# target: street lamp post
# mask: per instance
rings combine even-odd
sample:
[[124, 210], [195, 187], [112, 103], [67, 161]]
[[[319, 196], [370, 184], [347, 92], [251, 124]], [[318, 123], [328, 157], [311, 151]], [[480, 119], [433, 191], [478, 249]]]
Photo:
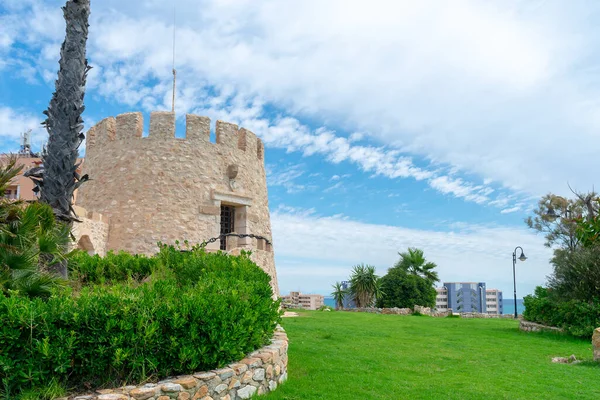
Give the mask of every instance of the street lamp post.
[[517, 259], [516, 255], [517, 249], [521, 249], [521, 253], [518, 258], [520, 261], [524, 261], [528, 258], [524, 255], [524, 251], [521, 246], [517, 246], [514, 251], [512, 255], [513, 257], [513, 272], [514, 294], [514, 318], [516, 319], [518, 318], [517, 307], [516, 283], [516, 275], [515, 271], [516, 267], [516, 261]]

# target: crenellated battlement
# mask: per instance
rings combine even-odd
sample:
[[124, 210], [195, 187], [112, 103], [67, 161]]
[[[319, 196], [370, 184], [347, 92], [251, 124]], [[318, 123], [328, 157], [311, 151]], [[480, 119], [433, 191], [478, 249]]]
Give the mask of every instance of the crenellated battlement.
[[87, 135], [87, 143], [88, 149], [102, 147], [103, 144], [114, 141], [127, 141], [129, 145], [135, 140], [171, 140], [196, 142], [214, 146], [219, 145], [226, 148], [239, 150], [256, 155], [256, 159], [263, 160], [264, 154], [264, 146], [261, 139], [252, 132], [244, 128], [239, 128], [238, 125], [218, 120], [216, 122], [216, 143], [210, 142], [210, 118], [186, 113], [186, 134], [184, 139], [175, 137], [176, 130], [175, 113], [158, 111], [150, 113], [150, 127], [148, 137], [143, 137], [144, 118], [141, 112], [134, 112], [121, 114], [116, 117], [107, 117], [88, 130]]
[[[104, 119], [88, 130], [86, 154], [82, 174], [88, 175], [91, 179], [78, 190], [77, 204], [85, 209], [75, 210], [86, 225], [80, 236], [89, 236], [78, 245], [88, 251], [101, 249], [100, 241], [94, 242], [94, 237], [102, 236], [105, 250], [124, 250], [132, 253], [155, 254], [159, 242], [171, 244], [184, 240], [192, 244], [199, 244], [211, 238], [217, 238], [224, 231], [272, 239], [263, 143], [252, 131], [227, 122], [217, 120], [211, 135], [211, 121], [208, 117], [190, 114], [186, 114], [185, 137], [180, 133], [176, 136], [176, 116], [170, 112], [152, 112], [145, 120], [141, 112], [131, 112]], [[271, 276], [274, 292], [278, 293], [273, 249], [263, 241], [246, 236], [236, 241], [226, 240], [212, 241], [206, 250], [230, 249], [253, 250], [252, 259]]]

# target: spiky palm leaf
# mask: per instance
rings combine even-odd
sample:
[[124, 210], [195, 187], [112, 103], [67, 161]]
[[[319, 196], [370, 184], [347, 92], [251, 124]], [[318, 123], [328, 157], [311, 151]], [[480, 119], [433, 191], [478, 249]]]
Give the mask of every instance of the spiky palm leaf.
[[359, 264], [361, 265], [354, 266], [352, 272], [350, 279], [350, 292], [355, 302], [357, 307], [372, 307], [376, 299], [382, 295], [381, 286], [379, 278], [375, 273], [375, 266], [367, 265]]
[[332, 293], [333, 299], [334, 297], [335, 305], [336, 309], [343, 309], [343, 302], [347, 294], [347, 292], [342, 286], [340, 282], [337, 282], [332, 286], [334, 290]]
[[401, 258], [395, 266], [401, 268], [414, 275], [419, 276], [429, 281], [432, 285], [440, 280], [438, 274], [434, 269], [438, 266], [432, 262], [426, 262], [423, 251], [417, 248], [408, 248], [408, 252], [399, 253]]
[[6, 190], [14, 178], [19, 175], [23, 168], [23, 166], [18, 166], [17, 163], [18, 157], [13, 154], [9, 154], [5, 156], [4, 155], [2, 161], [2, 165], [0, 168], [0, 198], [4, 198]]
[[[22, 202], [18, 201], [9, 200], [4, 197], [8, 187], [15, 177], [22, 171], [23, 166], [17, 166], [17, 156], [13, 154], [9, 154], [9, 155], [2, 157], [0, 165], [0, 221], [5, 221], [9, 219], [11, 214], [15, 213], [18, 206]], [[5, 224], [0, 224], [0, 233], [6, 230]]]
[[48, 297], [51, 287], [61, 283], [54, 270], [56, 265], [65, 260], [62, 250], [69, 238], [66, 225], [55, 222], [52, 210], [48, 205], [37, 203], [30, 204], [2, 202], [0, 206], [0, 276], [0, 288], [3, 292], [17, 291], [21, 294], [32, 297]]

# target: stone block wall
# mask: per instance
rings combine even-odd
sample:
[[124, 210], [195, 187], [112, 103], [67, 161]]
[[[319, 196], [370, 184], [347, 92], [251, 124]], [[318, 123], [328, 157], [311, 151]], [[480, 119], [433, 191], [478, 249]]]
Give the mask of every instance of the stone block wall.
[[113, 389], [101, 389], [92, 394], [74, 395], [58, 400], [235, 400], [248, 399], [256, 395], [261, 395], [274, 390], [287, 379], [288, 351], [288, 339], [282, 327], [278, 326], [275, 332], [270, 344], [250, 354], [245, 358], [224, 368], [165, 379], [156, 383], [150, 383], [139, 386], [129, 386]]
[[476, 313], [460, 313], [460, 314], [449, 312], [443, 312], [447, 314], [459, 315], [463, 318], [493, 318], [510, 319], [514, 319], [514, 316], [511, 314], [498, 314]]
[[432, 311], [433, 310], [429, 307], [427, 307], [416, 305], [413, 307], [414, 311], [420, 313], [424, 315], [431, 315]]
[[592, 339], [593, 353], [593, 357], [594, 361], [599, 361], [600, 363], [600, 328], [596, 328], [593, 333]]
[[86, 251], [90, 254], [98, 254], [103, 257], [107, 251], [108, 236], [109, 228], [108, 218], [97, 212], [90, 212], [81, 207], [73, 206], [77, 216], [81, 222], [74, 222], [72, 228], [72, 233], [76, 240], [71, 244], [71, 248], [80, 248]]
[[554, 332], [563, 332], [563, 329], [555, 327], [547, 326], [540, 324], [532, 322], [521, 320], [520, 323], [519, 328], [521, 331], [530, 332], [537, 332], [541, 331]]
[[342, 311], [357, 312], [362, 312], [380, 314], [408, 315], [412, 314], [412, 310], [409, 308], [349, 308]]
[[412, 310], [409, 308], [382, 308], [381, 314], [386, 314], [405, 315], [407, 315], [412, 314]]
[[501, 315], [497, 314], [475, 313], [453, 313], [452, 310], [444, 311], [436, 311], [428, 307], [424, 307], [415, 305], [414, 310], [409, 308], [355, 308], [345, 309], [342, 311], [359, 312], [363, 312], [379, 314], [409, 315], [416, 311], [423, 315], [435, 317], [446, 317], [449, 315], [457, 315], [463, 318], [502, 318], [513, 319], [512, 314], [505, 314]]

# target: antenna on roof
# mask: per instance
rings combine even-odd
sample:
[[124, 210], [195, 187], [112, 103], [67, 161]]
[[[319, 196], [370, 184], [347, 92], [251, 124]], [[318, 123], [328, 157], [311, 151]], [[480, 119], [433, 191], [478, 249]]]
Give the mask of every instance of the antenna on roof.
[[176, 23], [176, 14], [175, 1], [173, 4], [173, 61], [172, 65], [173, 81], [172, 105], [172, 111], [174, 114], [175, 110], [175, 102], [176, 80], [175, 59], [175, 45]]
[[27, 131], [21, 134], [21, 138], [22, 140], [19, 152], [17, 153], [22, 156], [28, 156], [28, 157], [32, 155], [31, 150], [31, 145], [30, 141], [31, 135], [31, 129], [28, 129]]

